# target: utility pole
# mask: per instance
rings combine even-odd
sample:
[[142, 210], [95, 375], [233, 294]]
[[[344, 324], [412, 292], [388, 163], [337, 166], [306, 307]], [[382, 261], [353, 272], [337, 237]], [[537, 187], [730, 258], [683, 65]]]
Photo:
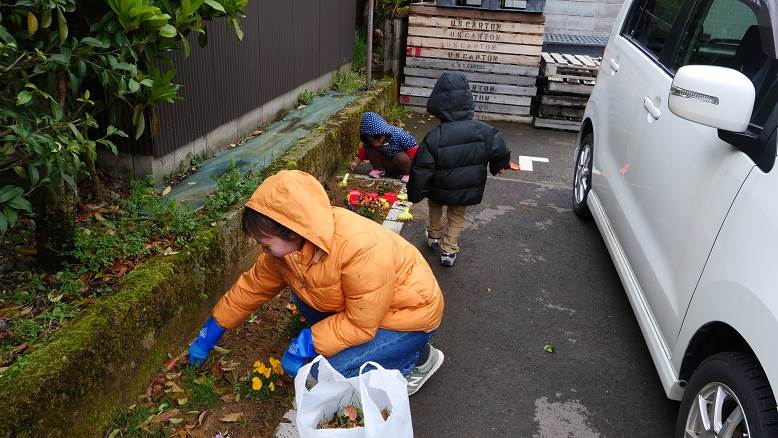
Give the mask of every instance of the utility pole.
[[371, 88], [372, 71], [372, 54], [373, 26], [374, 0], [368, 0], [368, 13], [367, 34], [367, 38], [366, 63], [367, 73], [366, 88], [369, 89]]

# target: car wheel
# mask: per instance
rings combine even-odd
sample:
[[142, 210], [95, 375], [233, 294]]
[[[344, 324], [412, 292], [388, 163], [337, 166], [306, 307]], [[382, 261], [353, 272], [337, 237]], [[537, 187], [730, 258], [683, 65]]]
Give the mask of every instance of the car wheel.
[[694, 372], [685, 390], [678, 417], [675, 437], [684, 438], [711, 438], [716, 437], [739, 438], [778, 437], [778, 412], [776, 412], [776, 402], [763, 369], [753, 356], [734, 352], [717, 353], [704, 360]]
[[588, 195], [591, 188], [593, 161], [593, 133], [588, 133], [582, 140], [579, 149], [574, 172], [573, 193], [573, 210], [575, 214], [582, 218], [591, 218], [591, 213], [587, 204]]

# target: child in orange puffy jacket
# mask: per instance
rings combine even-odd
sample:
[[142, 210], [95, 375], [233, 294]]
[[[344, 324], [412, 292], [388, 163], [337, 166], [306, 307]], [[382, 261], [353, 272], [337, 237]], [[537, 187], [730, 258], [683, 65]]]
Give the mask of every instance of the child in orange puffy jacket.
[[322, 185], [313, 176], [297, 171], [282, 171], [264, 181], [247, 203], [243, 216], [243, 230], [259, 242], [263, 249], [254, 266], [242, 275], [214, 307], [212, 316], [189, 349], [189, 362], [200, 365], [226, 329], [235, 329], [261, 305], [288, 286], [292, 289], [292, 299], [311, 325], [292, 341], [282, 360], [283, 368], [292, 375], [304, 364], [320, 353], [344, 376], [355, 376], [363, 362], [374, 361], [389, 369], [399, 369], [408, 379], [408, 390], [411, 395], [442, 365], [444, 355], [428, 343], [441, 322], [444, 305], [443, 295], [429, 266], [416, 248], [398, 235], [378, 224], [340, 207], [332, 207]]

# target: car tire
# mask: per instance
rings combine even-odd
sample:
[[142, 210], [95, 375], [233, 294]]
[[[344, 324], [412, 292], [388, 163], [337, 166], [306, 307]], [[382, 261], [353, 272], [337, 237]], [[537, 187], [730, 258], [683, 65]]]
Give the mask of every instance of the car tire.
[[694, 372], [685, 390], [676, 425], [676, 437], [717, 437], [722, 436], [743, 437], [778, 437], [778, 413], [775, 399], [764, 371], [758, 362], [752, 355], [734, 352], [725, 352], [713, 355], [703, 361]]
[[573, 211], [578, 217], [586, 219], [591, 218], [591, 212], [588, 206], [587, 201], [588, 196], [591, 189], [593, 161], [593, 134], [590, 132], [583, 137], [576, 158], [576, 162], [574, 172], [572, 197], [573, 199]]

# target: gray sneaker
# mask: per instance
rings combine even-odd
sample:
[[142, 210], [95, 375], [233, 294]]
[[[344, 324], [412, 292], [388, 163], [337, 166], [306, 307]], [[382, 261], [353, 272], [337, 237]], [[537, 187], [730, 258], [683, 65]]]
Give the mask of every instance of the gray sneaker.
[[450, 253], [442, 252], [440, 258], [440, 264], [446, 267], [452, 267], [456, 261], [457, 255], [456, 253]]
[[425, 228], [425, 236], [427, 240], [427, 247], [431, 249], [437, 250], [440, 246], [440, 238], [431, 238], [428, 232]]
[[430, 350], [428, 358], [425, 363], [413, 368], [410, 374], [406, 377], [407, 383], [408, 396], [415, 394], [421, 387], [441, 366], [444, 360], [444, 354], [439, 350], [430, 345]]

